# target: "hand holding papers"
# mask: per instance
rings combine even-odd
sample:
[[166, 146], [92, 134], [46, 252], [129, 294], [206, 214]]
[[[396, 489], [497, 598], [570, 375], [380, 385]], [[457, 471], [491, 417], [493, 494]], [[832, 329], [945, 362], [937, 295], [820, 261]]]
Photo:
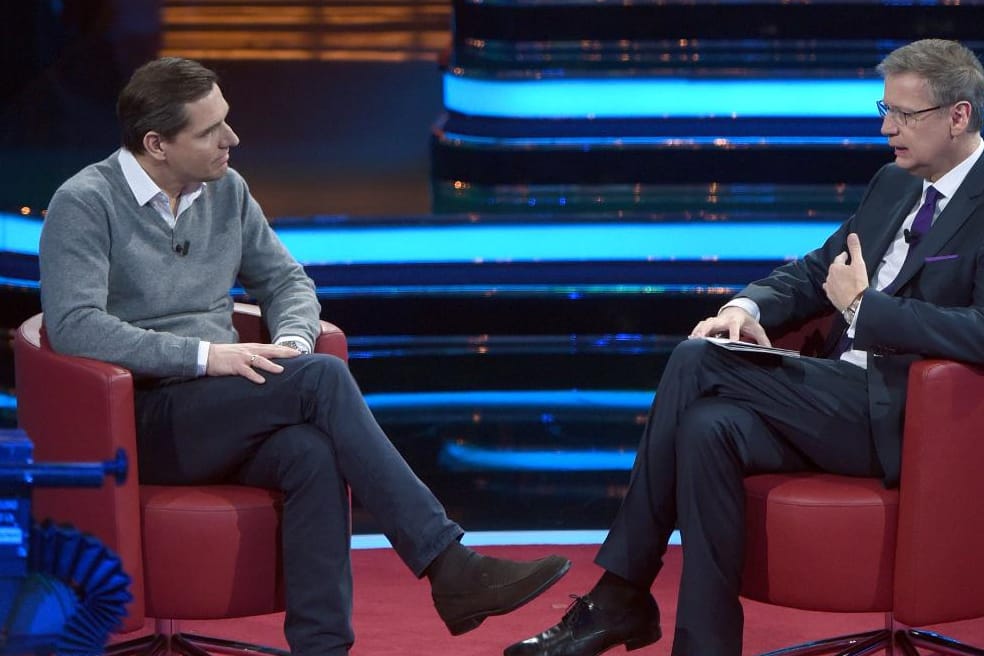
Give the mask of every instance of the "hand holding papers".
[[732, 351], [759, 354], [766, 354], [793, 357], [800, 357], [800, 353], [794, 350], [760, 345], [755, 343], [746, 342], [717, 337], [704, 337], [700, 339], [705, 339], [715, 345]]

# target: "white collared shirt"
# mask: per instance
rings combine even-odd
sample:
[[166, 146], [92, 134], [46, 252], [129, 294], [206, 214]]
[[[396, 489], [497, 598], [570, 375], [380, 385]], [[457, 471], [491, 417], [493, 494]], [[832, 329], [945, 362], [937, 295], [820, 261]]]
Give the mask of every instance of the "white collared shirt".
[[119, 159], [122, 172], [139, 206], [151, 205], [168, 225], [173, 230], [178, 219], [204, 191], [206, 183], [202, 182], [195, 187], [181, 193], [176, 211], [172, 213], [169, 197], [154, 181], [139, 163], [134, 155], [125, 148], [120, 148]]

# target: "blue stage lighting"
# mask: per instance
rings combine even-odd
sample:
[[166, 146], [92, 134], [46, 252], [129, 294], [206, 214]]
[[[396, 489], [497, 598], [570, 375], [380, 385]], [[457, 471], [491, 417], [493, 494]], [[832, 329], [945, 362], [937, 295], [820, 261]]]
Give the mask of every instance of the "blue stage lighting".
[[393, 393], [373, 393], [365, 395], [366, 401], [373, 411], [415, 411], [427, 408], [456, 409], [480, 409], [524, 408], [555, 411], [561, 409], [585, 409], [596, 408], [610, 410], [614, 409], [647, 412], [653, 396], [652, 391], [616, 390], [493, 390], [489, 391], [448, 391]]
[[444, 77], [444, 100], [447, 109], [464, 114], [489, 117], [530, 118], [730, 117], [872, 117], [876, 115], [875, 101], [882, 97], [884, 83], [879, 79], [720, 79], [712, 80], [632, 78], [510, 80], [469, 78], [447, 73]]
[[[595, 261], [645, 261], [786, 260], [794, 259], [819, 246], [838, 225], [829, 222], [819, 223], [563, 223], [543, 224], [408, 226], [362, 227], [358, 226], [280, 227], [277, 232], [289, 251], [304, 265], [363, 264]], [[0, 214], [0, 252], [37, 254], [41, 222], [9, 214]]]
[[480, 471], [497, 470], [542, 472], [547, 471], [631, 471], [635, 456], [635, 451], [620, 451], [593, 449], [575, 451], [517, 450], [511, 451], [458, 444], [446, 443], [441, 451], [440, 458], [445, 467], [452, 470]]
[[820, 245], [838, 226], [834, 223], [776, 223], [711, 224], [693, 223], [637, 224], [565, 223], [529, 225], [415, 226], [403, 227], [331, 229], [310, 228], [282, 229], [278, 234], [292, 254], [305, 264], [382, 264], [440, 262], [464, 263], [501, 262], [598, 261], [643, 261], [788, 260], [797, 258]]
[[6, 252], [22, 254], [37, 254], [42, 222], [36, 219], [19, 216], [14, 214], [0, 213], [0, 252]]

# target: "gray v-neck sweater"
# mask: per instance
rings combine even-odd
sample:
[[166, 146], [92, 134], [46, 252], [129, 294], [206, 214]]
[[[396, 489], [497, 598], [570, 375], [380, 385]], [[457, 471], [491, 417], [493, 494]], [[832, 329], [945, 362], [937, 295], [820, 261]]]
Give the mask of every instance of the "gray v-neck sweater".
[[[173, 231], [151, 205], [139, 206], [119, 167], [118, 153], [85, 168], [57, 189], [45, 217], [40, 244], [41, 298], [48, 338], [56, 351], [117, 363], [144, 377], [195, 377], [199, 342], [232, 343], [238, 340], [232, 324], [232, 300], [228, 291], [238, 282], [259, 302], [272, 335], [300, 335], [315, 343], [320, 309], [311, 280], [277, 238], [241, 176], [231, 169], [221, 179], [207, 184], [201, 196], [180, 216]], [[184, 256], [173, 247], [187, 243], [189, 248]]]

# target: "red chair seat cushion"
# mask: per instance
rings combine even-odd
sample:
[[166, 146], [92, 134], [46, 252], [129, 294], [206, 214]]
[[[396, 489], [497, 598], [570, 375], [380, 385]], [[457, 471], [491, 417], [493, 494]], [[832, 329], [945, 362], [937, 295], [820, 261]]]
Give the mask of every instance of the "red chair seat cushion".
[[889, 612], [892, 608], [893, 582], [898, 516], [899, 491], [885, 489], [880, 480], [815, 473], [755, 475], [745, 479], [746, 505], [746, 557], [742, 594], [748, 598], [769, 603], [810, 610], [848, 612]]
[[172, 619], [214, 619], [270, 613], [283, 610], [280, 534], [280, 514], [281, 498], [278, 493], [258, 488], [232, 485], [190, 486], [163, 486], [141, 485], [140, 489], [147, 616]]

